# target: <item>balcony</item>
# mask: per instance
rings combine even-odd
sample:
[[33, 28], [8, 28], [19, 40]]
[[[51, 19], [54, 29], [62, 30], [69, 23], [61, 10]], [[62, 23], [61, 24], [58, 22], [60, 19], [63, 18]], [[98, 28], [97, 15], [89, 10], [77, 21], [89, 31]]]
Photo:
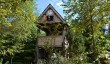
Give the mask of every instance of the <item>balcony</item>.
[[38, 42], [37, 40], [38, 44], [39, 47], [45, 45], [51, 45], [57, 47], [62, 47], [63, 39], [64, 39], [63, 36], [42, 36], [38, 37]]

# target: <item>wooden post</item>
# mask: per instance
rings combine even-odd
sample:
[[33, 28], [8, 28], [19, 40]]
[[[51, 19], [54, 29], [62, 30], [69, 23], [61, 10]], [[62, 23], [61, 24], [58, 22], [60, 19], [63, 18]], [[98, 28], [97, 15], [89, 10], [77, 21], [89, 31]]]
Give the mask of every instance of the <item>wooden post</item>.
[[65, 58], [68, 59], [68, 51], [67, 50], [69, 46], [69, 44], [65, 36], [64, 40], [64, 44], [65, 50]]
[[[36, 47], [35, 47], [36, 53], [35, 53], [35, 61], [34, 60], [35, 64], [38, 64], [38, 59], [40, 58], [38, 57], [39, 49], [38, 49], [38, 37], [37, 37], [37, 39], [36, 39]], [[37, 30], [37, 34], [39, 34], [40, 33], [40, 30], [39, 29]], [[38, 36], [38, 35], [37, 35]]]

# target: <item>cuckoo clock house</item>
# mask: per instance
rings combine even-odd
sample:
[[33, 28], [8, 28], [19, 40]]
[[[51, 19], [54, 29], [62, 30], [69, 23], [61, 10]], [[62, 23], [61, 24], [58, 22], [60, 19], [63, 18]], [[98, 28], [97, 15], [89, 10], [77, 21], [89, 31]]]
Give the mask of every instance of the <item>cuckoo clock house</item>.
[[55, 9], [50, 3], [47, 7], [42, 13], [39, 17], [38, 20], [39, 18], [38, 24], [37, 22], [37, 26], [39, 29], [40, 30], [44, 31], [46, 35], [44, 36], [38, 36], [37, 41], [37, 46], [39, 51], [38, 54], [39, 57], [44, 57], [41, 55], [43, 55], [47, 54], [43, 52], [45, 51], [46, 53], [45, 49], [44, 49], [41, 47], [46, 45], [47, 46], [51, 46], [56, 48], [57, 50], [57, 48], [60, 49], [58, 48], [62, 49], [66, 46], [64, 45], [68, 43], [67, 42], [66, 37], [65, 38], [67, 24], [65, 23], [64, 22], [63, 18], [62, 17]]

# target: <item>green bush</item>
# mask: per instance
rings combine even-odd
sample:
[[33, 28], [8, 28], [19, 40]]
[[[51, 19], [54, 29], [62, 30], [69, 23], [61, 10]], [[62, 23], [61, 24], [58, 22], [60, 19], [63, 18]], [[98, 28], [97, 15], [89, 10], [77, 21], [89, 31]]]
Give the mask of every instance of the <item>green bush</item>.
[[3, 59], [0, 59], [0, 64], [2, 64]]
[[13, 62], [13, 64], [22, 64], [24, 63], [18, 62]]
[[75, 56], [73, 59], [73, 57], [69, 59], [66, 59], [66, 58], [62, 56], [58, 56], [57, 58], [52, 59], [52, 58], [48, 60], [48, 62], [44, 60], [38, 60], [38, 64], [47, 64], [45, 63], [50, 64], [90, 64], [88, 63], [87, 62], [84, 58], [84, 60], [80, 60], [80, 57], [79, 59], [77, 58], [76, 60]]

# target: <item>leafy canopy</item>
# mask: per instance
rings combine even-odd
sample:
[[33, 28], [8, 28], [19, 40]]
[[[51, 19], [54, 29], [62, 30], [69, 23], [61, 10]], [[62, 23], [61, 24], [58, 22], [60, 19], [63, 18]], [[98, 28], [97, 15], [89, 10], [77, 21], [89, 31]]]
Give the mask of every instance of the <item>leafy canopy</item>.
[[30, 0], [0, 0], [0, 54], [3, 55], [9, 54], [14, 55], [14, 53], [18, 53], [22, 51], [22, 47], [23, 48], [25, 44], [23, 43], [25, 42], [31, 38], [33, 34], [34, 37], [36, 34], [36, 29], [37, 29], [35, 24], [36, 18], [36, 17], [33, 12], [33, 10], [34, 6], [32, 1]]

